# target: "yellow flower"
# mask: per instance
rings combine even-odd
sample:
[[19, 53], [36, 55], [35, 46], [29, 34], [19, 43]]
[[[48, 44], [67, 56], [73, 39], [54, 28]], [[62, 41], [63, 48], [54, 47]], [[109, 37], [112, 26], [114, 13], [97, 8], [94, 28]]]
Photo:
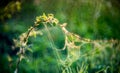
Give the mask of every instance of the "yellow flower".
[[52, 14], [48, 14], [48, 18], [51, 19], [55, 18], [54, 17], [54, 15]]
[[53, 23], [58, 24], [59, 21], [58, 20], [54, 18]]
[[47, 20], [47, 16], [45, 14], [44, 12], [41, 18], [44, 22], [45, 21]]

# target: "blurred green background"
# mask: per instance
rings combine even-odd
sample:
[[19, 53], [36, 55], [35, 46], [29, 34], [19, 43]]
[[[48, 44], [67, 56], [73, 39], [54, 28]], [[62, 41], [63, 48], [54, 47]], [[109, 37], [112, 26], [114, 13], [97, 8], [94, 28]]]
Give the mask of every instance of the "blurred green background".
[[[16, 65], [17, 57], [16, 52], [17, 54], [18, 49], [13, 49], [14, 45], [13, 40], [14, 39], [18, 38], [20, 34], [27, 31], [29, 27], [33, 25], [35, 20], [36, 16], [42, 15], [44, 13], [53, 13], [55, 17], [59, 20], [60, 23], [67, 23], [67, 29], [71, 32], [75, 33], [81, 36], [82, 37], [92, 39], [94, 40], [99, 39], [108, 39], [106, 40], [112, 39], [116, 39], [120, 40], [120, 1], [118, 0], [0, 0], [0, 73], [13, 73], [15, 69]], [[22, 60], [19, 67], [19, 73], [61, 73], [61, 69], [60, 71], [58, 67], [55, 59], [48, 40], [45, 36], [39, 36], [35, 38], [30, 38], [29, 44], [30, 42], [34, 46], [30, 47], [33, 49], [33, 53], [27, 53], [26, 55], [28, 59], [26, 60]], [[89, 56], [80, 58], [72, 67], [75, 68], [76, 64], [76, 63], [80, 65], [80, 68], [83, 63], [84, 60], [86, 66], [88, 66], [88, 70], [87, 68], [88, 73], [95, 73], [95, 72], [103, 69], [107, 70], [107, 73], [119, 73], [120, 71], [120, 65], [119, 67], [120, 61], [120, 48], [116, 50], [115, 47], [111, 49], [107, 48], [103, 51], [102, 51], [94, 56]], [[57, 44], [59, 47], [63, 47], [63, 41], [64, 41], [63, 37], [58, 34], [59, 31], [54, 31], [56, 32], [55, 36], [57, 37], [56, 40], [58, 41]], [[82, 53], [87, 52], [91, 49], [92, 49], [90, 45], [86, 45], [88, 46], [83, 46], [83, 49], [81, 49]], [[108, 70], [105, 68], [109, 67], [109, 69]], [[105, 73], [102, 70], [101, 73]]]

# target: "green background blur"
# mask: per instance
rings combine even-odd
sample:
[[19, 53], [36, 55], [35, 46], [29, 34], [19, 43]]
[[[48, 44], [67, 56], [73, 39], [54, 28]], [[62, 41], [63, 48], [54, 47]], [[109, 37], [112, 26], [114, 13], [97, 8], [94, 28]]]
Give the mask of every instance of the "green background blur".
[[[33, 25], [35, 20], [36, 16], [42, 15], [44, 13], [52, 13], [58, 19], [60, 23], [67, 23], [67, 29], [71, 32], [75, 33], [81, 36], [82, 37], [92, 39], [94, 40], [99, 39], [108, 39], [106, 40], [113, 39], [120, 39], [120, 1], [118, 0], [20, 0], [21, 6], [20, 5], [21, 10], [18, 11], [13, 9], [13, 13], [7, 11], [3, 13], [4, 8], [11, 2], [16, 2], [16, 0], [0, 0], [0, 17], [1, 17], [6, 13], [10, 14], [9, 15], [0, 20], [0, 73], [13, 73], [15, 69], [17, 59], [17, 55], [16, 54], [18, 50], [18, 49], [13, 50], [12, 48], [14, 44], [12, 39], [18, 38], [20, 34], [27, 31], [29, 27]], [[49, 46], [49, 42], [44, 35], [40, 37], [35, 38], [31, 38], [29, 43], [34, 43], [32, 47], [30, 47], [34, 50], [32, 54], [28, 53], [27, 56], [28, 59], [21, 62], [20, 65], [19, 73], [57, 73], [61, 72], [57, 67], [57, 63], [55, 59], [52, 51], [50, 47]], [[88, 66], [88, 73], [95, 73], [95, 72], [107, 67], [108, 66], [110, 66], [110, 69], [106, 72], [111, 73], [118, 73], [120, 70], [120, 65], [119, 67], [120, 61], [120, 49], [118, 52], [118, 50], [114, 52], [113, 51], [112, 49], [108, 49], [104, 51], [105, 56], [104, 54], [103, 56], [101, 52], [98, 56], [99, 56], [103, 57], [98, 60], [98, 58], [92, 56], [89, 62], [85, 62], [87, 63], [94, 66]], [[60, 41], [56, 44], [60, 47], [62, 47], [61, 44], [63, 45], [63, 37], [58, 34], [57, 35], [57, 31], [56, 31], [56, 35]], [[80, 63], [86, 60], [86, 58], [81, 58], [78, 63], [81, 65], [83, 63]], [[115, 55], [114, 59], [110, 59], [113, 54], [115, 54]], [[87, 49], [82, 49], [84, 53], [84, 51], [90, 51]], [[89, 44], [88, 46], [84, 47], [90, 48]], [[76, 64], [75, 63], [72, 67], [76, 66]], [[98, 62], [100, 63], [96, 63], [96, 61]]]

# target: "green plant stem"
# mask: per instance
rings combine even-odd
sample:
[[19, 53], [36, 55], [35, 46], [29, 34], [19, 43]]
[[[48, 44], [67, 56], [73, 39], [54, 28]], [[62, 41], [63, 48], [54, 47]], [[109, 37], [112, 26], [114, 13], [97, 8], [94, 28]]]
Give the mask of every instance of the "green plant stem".
[[[16, 69], [14, 73], [18, 73], [19, 65], [22, 59], [22, 55], [24, 55], [24, 51], [25, 49], [24, 48], [20, 48], [20, 57], [19, 57], [16, 65]], [[27, 43], [27, 41], [29, 37], [30, 33], [36, 26], [35, 25], [29, 29], [25, 38], [22, 42], [25, 43]]]

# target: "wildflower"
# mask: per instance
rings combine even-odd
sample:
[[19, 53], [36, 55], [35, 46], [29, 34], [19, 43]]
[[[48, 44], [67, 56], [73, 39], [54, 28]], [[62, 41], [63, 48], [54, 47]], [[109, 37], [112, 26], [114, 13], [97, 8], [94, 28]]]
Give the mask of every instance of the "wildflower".
[[54, 17], [53, 23], [58, 24], [59, 21], [55, 18]]
[[48, 14], [48, 18], [53, 19], [54, 17], [54, 15], [52, 14]]
[[36, 22], [40, 22], [40, 17], [36, 17]]
[[43, 15], [40, 17], [43, 22], [47, 21], [47, 17], [44, 12]]

